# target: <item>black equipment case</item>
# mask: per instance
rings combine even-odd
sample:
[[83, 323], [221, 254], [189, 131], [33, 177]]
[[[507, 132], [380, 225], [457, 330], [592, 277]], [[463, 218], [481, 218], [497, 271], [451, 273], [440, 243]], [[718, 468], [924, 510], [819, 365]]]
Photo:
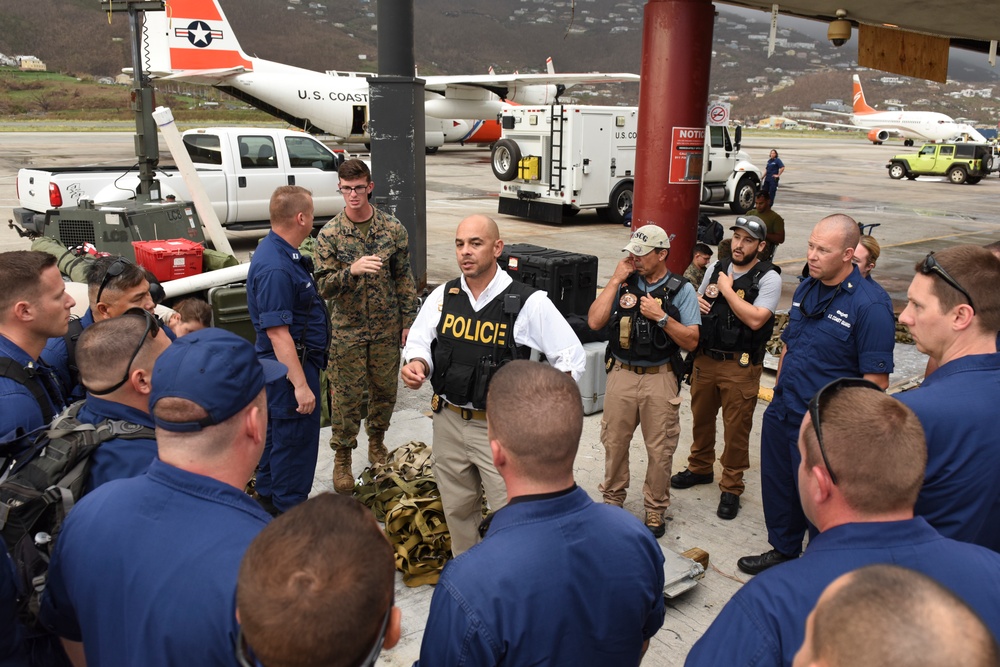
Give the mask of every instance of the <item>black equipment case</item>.
[[585, 317], [591, 305], [596, 298], [598, 258], [595, 256], [541, 247], [536, 245], [520, 243], [505, 246], [498, 263], [514, 280], [545, 291], [558, 310], [565, 316], [575, 314]]

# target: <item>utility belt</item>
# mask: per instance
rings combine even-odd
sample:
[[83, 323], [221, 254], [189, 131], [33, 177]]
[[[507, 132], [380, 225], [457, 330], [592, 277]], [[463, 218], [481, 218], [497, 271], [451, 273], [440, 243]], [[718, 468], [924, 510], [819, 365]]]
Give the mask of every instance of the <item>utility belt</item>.
[[669, 363], [670, 362], [655, 366], [637, 366], [618, 361], [617, 364], [622, 369], [627, 370], [639, 375], [650, 374], [657, 374], [661, 372], [668, 372], [671, 368]]
[[473, 409], [457, 406], [448, 402], [436, 393], [432, 396], [431, 403], [431, 408], [434, 413], [439, 413], [444, 407], [460, 415], [463, 420], [468, 421], [475, 420], [486, 421], [486, 414], [485, 410]]
[[747, 367], [751, 365], [759, 365], [763, 363], [764, 351], [754, 353], [743, 351], [728, 352], [703, 348], [699, 348], [699, 353], [717, 361], [727, 361], [736, 360], [741, 367]]

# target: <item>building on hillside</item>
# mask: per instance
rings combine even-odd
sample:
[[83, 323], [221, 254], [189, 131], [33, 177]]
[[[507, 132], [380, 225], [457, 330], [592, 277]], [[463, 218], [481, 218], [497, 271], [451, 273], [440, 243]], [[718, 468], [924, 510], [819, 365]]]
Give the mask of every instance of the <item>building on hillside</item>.
[[22, 70], [29, 71], [47, 71], [47, 68], [44, 62], [32, 55], [21, 55], [16, 57], [18, 63], [18, 67]]

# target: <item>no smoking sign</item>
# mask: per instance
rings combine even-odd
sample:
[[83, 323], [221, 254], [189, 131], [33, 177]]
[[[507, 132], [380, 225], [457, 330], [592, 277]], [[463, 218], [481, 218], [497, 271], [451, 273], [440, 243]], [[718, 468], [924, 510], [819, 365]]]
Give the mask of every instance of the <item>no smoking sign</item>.
[[713, 105], [709, 108], [708, 119], [710, 125], [728, 125], [729, 120], [730, 108], [729, 104], [718, 103]]

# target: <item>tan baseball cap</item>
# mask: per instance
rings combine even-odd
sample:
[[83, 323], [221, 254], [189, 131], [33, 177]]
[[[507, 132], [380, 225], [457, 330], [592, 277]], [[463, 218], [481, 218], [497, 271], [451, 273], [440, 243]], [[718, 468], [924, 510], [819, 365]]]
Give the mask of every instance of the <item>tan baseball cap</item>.
[[656, 249], [669, 249], [670, 245], [669, 238], [665, 230], [659, 226], [650, 224], [640, 227], [634, 231], [628, 243], [622, 250], [637, 256], [643, 256]]

